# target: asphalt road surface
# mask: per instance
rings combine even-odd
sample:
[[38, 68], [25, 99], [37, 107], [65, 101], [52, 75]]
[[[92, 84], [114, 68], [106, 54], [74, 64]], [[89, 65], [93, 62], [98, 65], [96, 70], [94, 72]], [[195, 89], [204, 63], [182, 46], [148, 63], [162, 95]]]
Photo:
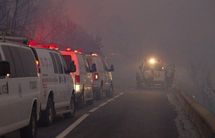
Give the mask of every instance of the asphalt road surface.
[[156, 90], [144, 91], [138, 90], [132, 90], [134, 91], [126, 92], [122, 95], [116, 99], [99, 110], [89, 115], [87, 119], [83, 121], [80, 125], [67, 136], [67, 138], [127, 138], [174, 138], [178, 137], [177, 129], [175, 123], [176, 113], [173, 106], [169, 103], [165, 92]]
[[[62, 117], [58, 117], [53, 125], [49, 127], [39, 127], [39, 133], [38, 138], [79, 138], [177, 138], [178, 134], [175, 121], [177, 114], [173, 105], [169, 103], [167, 96], [165, 91], [157, 90], [132, 90], [118, 90], [113, 98], [107, 98], [96, 102], [92, 105], [79, 110], [74, 118], [66, 119]], [[4, 138], [15, 138], [19, 137], [17, 132], [13, 132]]]

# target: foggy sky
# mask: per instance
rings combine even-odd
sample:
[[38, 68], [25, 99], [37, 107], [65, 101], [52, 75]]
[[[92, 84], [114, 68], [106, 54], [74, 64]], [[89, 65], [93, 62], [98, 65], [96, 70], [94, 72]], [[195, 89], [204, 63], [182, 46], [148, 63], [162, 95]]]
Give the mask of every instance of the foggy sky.
[[192, 47], [185, 50], [190, 50], [194, 47], [199, 47], [197, 48], [206, 47], [203, 45], [214, 45], [213, 37], [215, 33], [215, 26], [214, 28], [215, 20], [215, 2], [212, 0], [182, 0], [178, 1], [166, 0], [99, 0], [69, 0], [67, 6], [68, 16], [83, 26], [92, 33], [96, 33], [102, 36], [105, 42], [108, 46], [106, 47], [112, 47], [116, 50], [122, 51], [128, 54], [127, 50], [133, 50], [135, 54], [137, 50], [148, 48], [153, 51], [156, 48], [160, 49], [167, 48], [173, 49], [181, 47], [180, 50], [184, 52], [182, 47]]
[[119, 66], [118, 77], [121, 78], [126, 78], [125, 74], [130, 77], [135, 74], [135, 69], [139, 60], [140, 60], [147, 54], [153, 54], [158, 55], [169, 62], [174, 62], [181, 65], [189, 64], [191, 62], [210, 62], [210, 58], [214, 58], [215, 44], [214, 35], [215, 37], [215, 1], [213, 0], [159, 0], [84, 0], [63, 0], [61, 4], [62, 10], [66, 15], [66, 16], [82, 26], [93, 35], [100, 35], [103, 39], [104, 47], [103, 49], [107, 55], [114, 55], [113, 57], [115, 66]]

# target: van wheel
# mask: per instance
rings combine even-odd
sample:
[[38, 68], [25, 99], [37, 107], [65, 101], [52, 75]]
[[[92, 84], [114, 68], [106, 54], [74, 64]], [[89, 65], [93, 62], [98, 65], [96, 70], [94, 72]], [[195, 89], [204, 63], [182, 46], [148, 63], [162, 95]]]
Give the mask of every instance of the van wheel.
[[43, 124], [46, 126], [48, 126], [52, 124], [54, 120], [55, 113], [53, 100], [50, 98], [49, 97], [46, 110], [44, 112], [42, 118], [43, 116]]
[[64, 114], [65, 117], [67, 118], [74, 117], [76, 112], [76, 106], [75, 101], [75, 97], [74, 94], [71, 98], [69, 108], [70, 111], [69, 112]]
[[20, 130], [20, 134], [21, 138], [36, 138], [37, 136], [37, 115], [35, 107], [32, 111], [32, 112], [29, 125], [24, 128], [23, 128]]

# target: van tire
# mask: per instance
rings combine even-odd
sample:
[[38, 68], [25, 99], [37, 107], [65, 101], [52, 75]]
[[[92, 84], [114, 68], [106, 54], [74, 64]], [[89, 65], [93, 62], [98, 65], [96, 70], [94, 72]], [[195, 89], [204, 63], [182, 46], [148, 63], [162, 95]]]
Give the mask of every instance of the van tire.
[[43, 112], [42, 117], [42, 124], [46, 126], [49, 126], [53, 123], [55, 115], [54, 103], [52, 99], [52, 98], [49, 97], [48, 100], [47, 106], [45, 111]]
[[75, 96], [73, 93], [73, 97], [72, 95], [70, 102], [70, 106], [69, 109], [70, 107], [70, 112], [64, 114], [64, 117], [69, 118], [74, 117], [76, 112], [76, 107]]
[[30, 120], [29, 125], [25, 127], [20, 130], [20, 137], [23, 138], [36, 138], [37, 136], [37, 117], [36, 108], [34, 107], [32, 111]]

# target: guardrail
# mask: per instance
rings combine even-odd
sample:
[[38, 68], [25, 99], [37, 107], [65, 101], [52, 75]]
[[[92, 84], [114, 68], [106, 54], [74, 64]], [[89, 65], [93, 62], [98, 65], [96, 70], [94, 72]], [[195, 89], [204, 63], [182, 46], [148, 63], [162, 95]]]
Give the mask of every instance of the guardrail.
[[204, 107], [198, 103], [195, 99], [187, 95], [183, 92], [179, 90], [177, 90], [176, 93], [177, 98], [181, 101], [183, 102], [184, 108], [186, 113], [189, 118], [195, 125], [199, 132], [201, 137], [206, 138], [215, 138], [215, 115], [210, 112]]

